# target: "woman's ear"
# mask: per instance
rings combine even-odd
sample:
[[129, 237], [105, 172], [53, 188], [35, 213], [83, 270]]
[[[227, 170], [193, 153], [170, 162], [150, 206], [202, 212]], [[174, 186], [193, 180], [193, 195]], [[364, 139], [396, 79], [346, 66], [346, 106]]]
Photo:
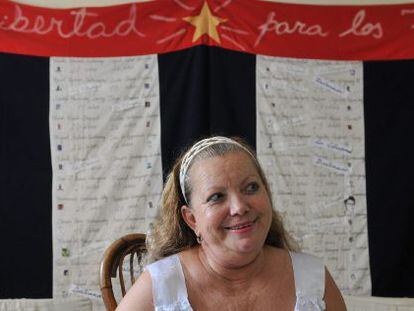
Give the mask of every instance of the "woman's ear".
[[192, 209], [186, 205], [183, 205], [181, 208], [181, 213], [184, 220], [189, 227], [194, 231], [196, 231], [196, 219]]

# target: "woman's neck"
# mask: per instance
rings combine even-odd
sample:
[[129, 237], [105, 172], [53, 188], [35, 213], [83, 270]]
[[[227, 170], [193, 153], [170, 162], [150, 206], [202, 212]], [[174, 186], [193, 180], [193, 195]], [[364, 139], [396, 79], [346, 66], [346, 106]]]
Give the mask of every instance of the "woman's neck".
[[266, 267], [265, 262], [265, 249], [263, 248], [259, 253], [253, 254], [246, 254], [236, 255], [237, 258], [226, 258], [226, 256], [220, 258], [199, 246], [198, 251], [198, 256], [202, 265], [206, 270], [209, 276], [219, 281], [229, 284], [242, 286], [249, 283], [250, 280], [254, 279], [262, 273]]

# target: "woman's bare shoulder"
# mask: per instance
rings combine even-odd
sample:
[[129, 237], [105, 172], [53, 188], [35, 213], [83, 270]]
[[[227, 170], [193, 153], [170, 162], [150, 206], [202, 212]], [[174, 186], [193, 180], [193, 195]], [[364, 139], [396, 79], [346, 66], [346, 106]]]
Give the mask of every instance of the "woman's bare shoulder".
[[335, 282], [327, 269], [325, 271], [325, 294], [324, 298], [326, 305], [326, 309], [327, 311], [331, 310], [346, 311], [346, 306], [343, 298], [340, 291], [335, 283]]
[[147, 271], [144, 271], [137, 280], [134, 284], [127, 292], [125, 296], [122, 300], [118, 306], [116, 310], [122, 311], [135, 310], [152, 311], [154, 310], [152, 288], [151, 274]]

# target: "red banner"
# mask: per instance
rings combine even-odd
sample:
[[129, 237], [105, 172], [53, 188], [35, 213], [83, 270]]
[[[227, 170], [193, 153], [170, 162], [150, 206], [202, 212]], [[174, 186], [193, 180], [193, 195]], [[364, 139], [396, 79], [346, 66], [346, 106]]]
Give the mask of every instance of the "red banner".
[[414, 4], [362, 6], [328, 6], [285, 4], [271, 2], [248, 0], [191, 0], [158, 0], [147, 2], [98, 8], [54, 9], [35, 7], [10, 2], [0, 3], [0, 51], [30, 55], [53, 56], [81, 56], [85, 57], [138, 55], [169, 52], [201, 44], [218, 46], [229, 49], [264, 55], [301, 58], [351, 60], [407, 59], [414, 58]]

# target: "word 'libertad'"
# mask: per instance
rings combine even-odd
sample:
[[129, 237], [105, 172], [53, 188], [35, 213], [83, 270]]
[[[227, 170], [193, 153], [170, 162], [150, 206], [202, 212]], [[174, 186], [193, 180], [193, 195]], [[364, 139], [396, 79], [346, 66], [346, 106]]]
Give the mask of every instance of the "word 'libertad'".
[[90, 12], [85, 8], [70, 11], [70, 15], [73, 16], [73, 22], [69, 25], [64, 20], [53, 17], [48, 19], [41, 15], [37, 15], [33, 20], [24, 15], [19, 5], [15, 5], [15, 10], [13, 19], [11, 21], [8, 15], [4, 15], [0, 23], [0, 29], [9, 31], [13, 31], [23, 33], [29, 33], [41, 35], [45, 35], [50, 33], [55, 32], [62, 38], [67, 39], [74, 37], [85, 37], [91, 39], [104, 38], [108, 38], [116, 36], [126, 36], [133, 34], [143, 37], [146, 36], [136, 28], [137, 14], [136, 4], [130, 6], [129, 14], [127, 18], [118, 22], [115, 26], [111, 27], [100, 21], [95, 21], [86, 25], [91, 19], [99, 17], [99, 14]]

